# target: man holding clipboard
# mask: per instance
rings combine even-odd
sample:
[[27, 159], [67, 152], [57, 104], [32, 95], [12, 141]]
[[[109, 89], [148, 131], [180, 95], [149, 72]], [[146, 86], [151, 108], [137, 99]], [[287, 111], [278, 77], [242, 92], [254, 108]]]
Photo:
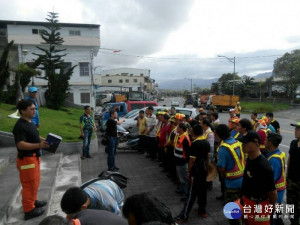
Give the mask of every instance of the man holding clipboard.
[[43, 214], [45, 210], [43, 207], [48, 203], [46, 202], [37, 200], [38, 189], [40, 182], [40, 149], [50, 147], [44, 138], [40, 137], [36, 126], [31, 119], [35, 117], [36, 111], [36, 107], [33, 101], [29, 100], [22, 100], [18, 103], [17, 108], [21, 116], [21, 117], [16, 123], [13, 130], [14, 137], [18, 152], [17, 160], [17, 168], [19, 172], [21, 185], [22, 185], [22, 202], [23, 210], [25, 214], [24, 219], [27, 220], [32, 218], [37, 217]]

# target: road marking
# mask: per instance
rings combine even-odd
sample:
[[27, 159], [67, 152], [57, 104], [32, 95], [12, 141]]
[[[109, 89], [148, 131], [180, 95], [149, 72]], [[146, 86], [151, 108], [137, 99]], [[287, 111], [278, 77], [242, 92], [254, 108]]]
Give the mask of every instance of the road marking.
[[292, 134], [294, 134], [294, 132], [284, 130], [280, 130], [280, 132], [284, 132]]
[[280, 145], [284, 147], [289, 148], [290, 146], [285, 145], [281, 144]]

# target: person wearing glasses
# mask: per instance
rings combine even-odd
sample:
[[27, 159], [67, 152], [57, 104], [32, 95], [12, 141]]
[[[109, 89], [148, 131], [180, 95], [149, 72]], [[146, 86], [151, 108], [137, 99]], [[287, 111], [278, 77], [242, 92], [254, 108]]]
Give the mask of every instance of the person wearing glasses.
[[36, 107], [33, 101], [29, 100], [22, 100], [18, 103], [17, 108], [21, 116], [21, 117], [16, 123], [13, 129], [13, 133], [18, 153], [16, 163], [17, 161], [17, 168], [19, 172], [21, 185], [22, 185], [22, 202], [23, 210], [25, 214], [24, 219], [27, 220], [42, 215], [45, 210], [44, 206], [48, 203], [45, 201], [41, 201], [37, 200], [38, 189], [40, 182], [40, 166], [41, 162], [40, 157], [40, 149], [46, 148], [50, 147], [44, 138], [40, 137], [37, 127], [32, 121], [36, 114]]

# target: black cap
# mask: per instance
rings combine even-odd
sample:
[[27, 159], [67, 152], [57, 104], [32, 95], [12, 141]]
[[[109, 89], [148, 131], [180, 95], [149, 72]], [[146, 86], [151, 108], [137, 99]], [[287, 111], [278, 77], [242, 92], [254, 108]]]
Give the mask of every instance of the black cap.
[[153, 106], [149, 106], [148, 109], [149, 110], [154, 110]]
[[300, 122], [296, 122], [298, 123], [290, 124], [291, 126], [295, 126], [296, 128], [300, 128]]
[[257, 132], [253, 131], [248, 131], [246, 135], [239, 139], [240, 142], [245, 143], [258, 141], [258, 143], [261, 143], [261, 139]]

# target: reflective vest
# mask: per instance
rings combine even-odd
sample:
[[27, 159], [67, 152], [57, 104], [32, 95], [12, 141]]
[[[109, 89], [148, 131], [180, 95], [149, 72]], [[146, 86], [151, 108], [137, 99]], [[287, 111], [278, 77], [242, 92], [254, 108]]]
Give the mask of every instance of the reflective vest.
[[[168, 138], [168, 142], [172, 140], [170, 138], [173, 133], [176, 135], [176, 131], [177, 127], [175, 127], [171, 132]], [[173, 143], [173, 148], [174, 146], [174, 141]], [[176, 136], [175, 137], [176, 139]]]
[[237, 132], [234, 137], [234, 139], [237, 139], [239, 137], [240, 133], [238, 132]]
[[160, 137], [160, 134], [163, 123], [161, 122], [159, 122], [157, 126], [156, 133], [156, 137]]
[[[261, 143], [260, 145], [260, 149], [265, 149], [266, 148], [265, 143]], [[265, 129], [259, 129], [264, 132], [267, 138], [267, 130]]]
[[175, 148], [174, 155], [176, 157], [185, 159], [187, 158], [186, 153], [183, 148], [183, 144], [182, 144], [184, 139], [186, 138], [188, 140], [189, 144], [190, 147], [191, 143], [191, 142], [187, 132], [184, 132], [181, 136], [177, 135], [176, 135], [174, 144]]
[[[226, 171], [226, 178], [229, 179], [235, 179], [239, 178], [243, 176], [245, 166], [244, 159], [244, 153], [242, 152], [241, 143], [239, 142], [235, 142], [231, 144], [229, 144], [224, 142], [219, 146], [223, 146], [226, 147], [229, 151], [231, 155], [234, 160], [235, 165], [234, 166], [230, 171]], [[238, 155], [236, 151], [236, 149], [239, 149], [240, 151], [240, 157], [238, 157]]]
[[282, 152], [278, 155], [279, 154], [274, 154], [269, 157], [268, 160], [270, 161], [271, 158], [276, 158], [280, 160], [281, 162], [282, 171], [280, 177], [276, 182], [275, 180], [275, 186], [277, 190], [277, 191], [281, 191], [286, 189], [286, 183], [285, 170], [285, 166], [286, 156], [284, 152]]
[[207, 138], [210, 133], [213, 133], [211, 130], [209, 131], [205, 134], [203, 135], [204, 139], [208, 139]]
[[223, 143], [223, 139], [220, 143], [220, 145], [218, 147], [216, 151], [218, 152], [220, 147], [221, 147], [224, 142]]
[[194, 142], [199, 140], [203, 140], [207, 139], [203, 136], [200, 136], [193, 141]]

